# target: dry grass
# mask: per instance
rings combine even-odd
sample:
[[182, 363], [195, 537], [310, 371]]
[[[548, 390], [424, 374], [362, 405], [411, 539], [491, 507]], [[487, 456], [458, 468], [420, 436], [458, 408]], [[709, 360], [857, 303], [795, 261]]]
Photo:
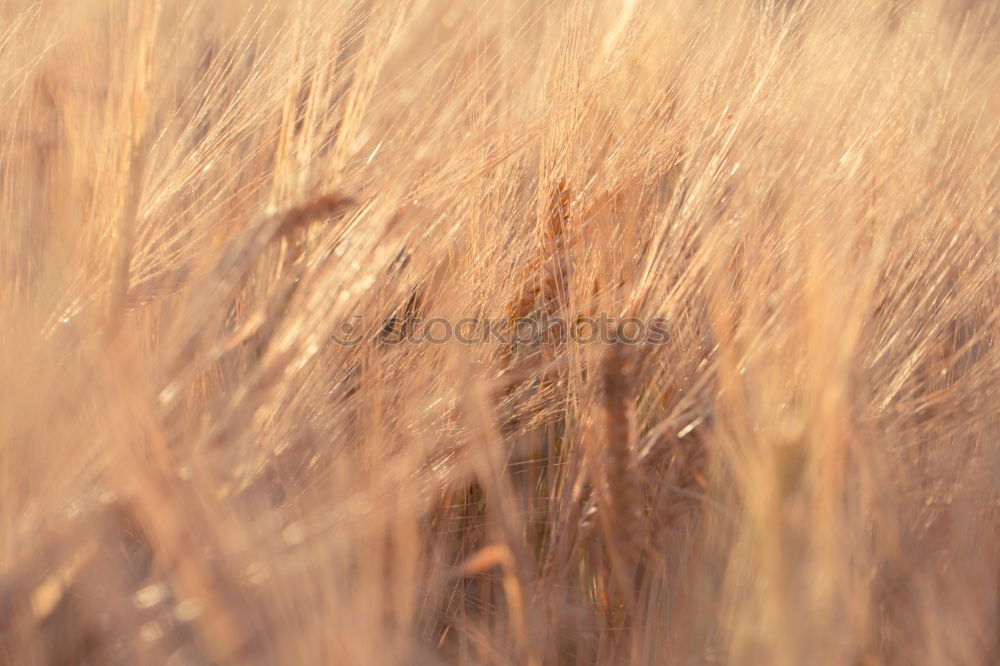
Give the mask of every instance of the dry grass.
[[[349, 1], [8, 0], [0, 3], [0, 656], [2, 664], [564, 664], [983, 665], [1000, 663], [1000, 270], [1000, 6], [986, 0]], [[419, 318], [594, 316], [668, 320], [670, 341], [662, 346], [584, 344], [556, 330], [533, 345], [385, 344], [377, 339], [386, 317], [403, 331]], [[365, 340], [349, 347], [330, 339], [359, 313]]]

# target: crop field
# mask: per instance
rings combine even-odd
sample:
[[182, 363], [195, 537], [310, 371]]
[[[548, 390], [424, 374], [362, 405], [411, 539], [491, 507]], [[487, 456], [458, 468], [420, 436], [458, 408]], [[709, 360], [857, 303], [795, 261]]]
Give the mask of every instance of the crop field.
[[1000, 658], [1000, 2], [983, 0], [0, 0], [0, 666], [390, 666], [477, 665], [993, 666]]

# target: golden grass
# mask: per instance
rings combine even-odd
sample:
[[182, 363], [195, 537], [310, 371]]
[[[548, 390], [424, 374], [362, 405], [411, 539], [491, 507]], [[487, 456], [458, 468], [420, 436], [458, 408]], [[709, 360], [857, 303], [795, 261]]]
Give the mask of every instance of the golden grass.
[[[345, 1], [9, 0], [0, 3], [0, 459], [0, 664], [994, 664], [1000, 661], [1000, 270], [1000, 6], [987, 0], [763, 0]], [[412, 330], [421, 318], [600, 317], [669, 321], [669, 342], [660, 346], [584, 343], [556, 330], [532, 344], [384, 344], [384, 330]], [[333, 341], [354, 320], [365, 339], [353, 346]]]

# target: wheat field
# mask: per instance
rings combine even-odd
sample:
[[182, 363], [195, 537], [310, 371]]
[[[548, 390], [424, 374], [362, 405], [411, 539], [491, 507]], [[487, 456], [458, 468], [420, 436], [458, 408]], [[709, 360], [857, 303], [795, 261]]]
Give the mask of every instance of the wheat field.
[[[1000, 664], [1000, 3], [983, 0], [0, 0], [0, 664], [27, 665], [719, 664], [780, 666], [979, 665]], [[628, 324], [659, 336], [627, 336]], [[600, 336], [578, 335], [598, 321]]]

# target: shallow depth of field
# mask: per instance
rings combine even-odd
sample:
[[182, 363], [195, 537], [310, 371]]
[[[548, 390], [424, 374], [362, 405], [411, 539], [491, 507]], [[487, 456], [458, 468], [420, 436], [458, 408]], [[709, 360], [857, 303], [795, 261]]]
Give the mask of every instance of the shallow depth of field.
[[[0, 0], [0, 665], [696, 665], [986, 666], [1000, 662], [1000, 4], [986, 0], [647, 0]], [[656, 343], [581, 339], [585, 321], [627, 319], [667, 331]], [[498, 335], [470, 343], [435, 330], [433, 342], [409, 334], [428, 320], [490, 322]], [[517, 343], [503, 339], [515, 322], [557, 319], [570, 323]]]

